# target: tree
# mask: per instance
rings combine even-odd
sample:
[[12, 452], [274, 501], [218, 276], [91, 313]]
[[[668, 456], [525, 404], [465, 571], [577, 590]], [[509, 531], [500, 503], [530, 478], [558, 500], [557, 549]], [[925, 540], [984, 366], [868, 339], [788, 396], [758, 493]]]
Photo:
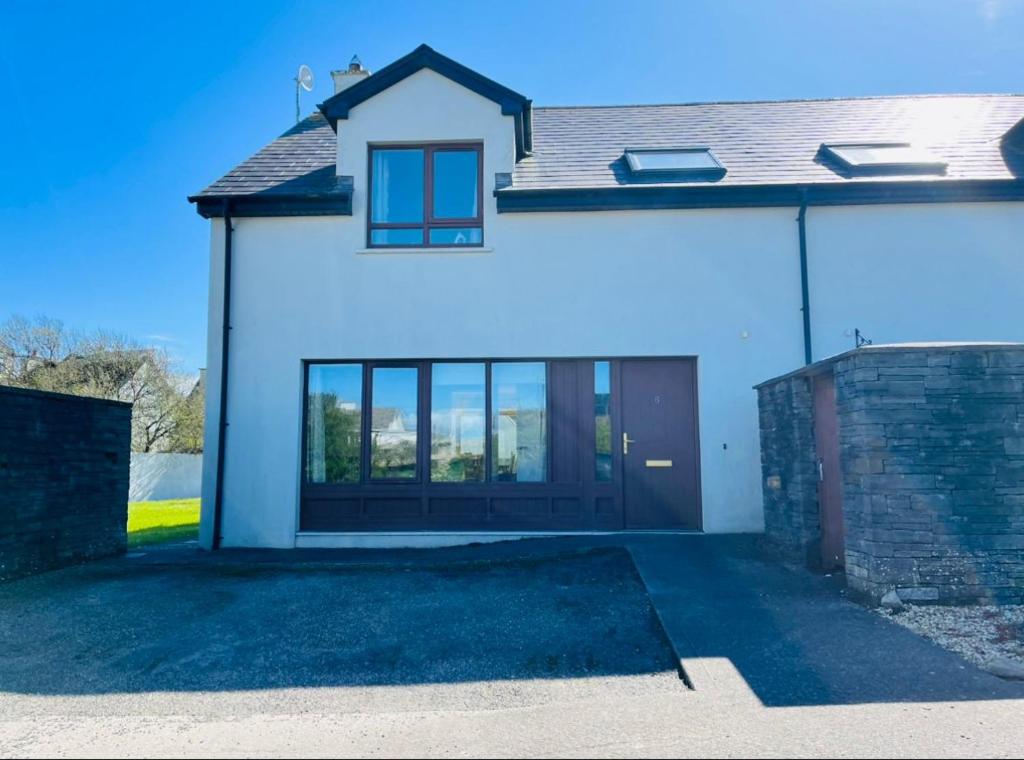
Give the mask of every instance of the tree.
[[[4, 384], [41, 390], [132, 402], [132, 450], [140, 452], [179, 450], [174, 446], [184, 445], [188, 451], [201, 451], [202, 401], [195, 402], [190, 397], [195, 394], [182, 392], [183, 379], [175, 371], [167, 351], [143, 345], [122, 336], [100, 330], [89, 334], [67, 330], [59, 320], [40, 317], [33, 321], [15, 315], [0, 326], [0, 384]], [[199, 428], [198, 445], [194, 433], [197, 423]]]
[[201, 453], [203, 449], [205, 399], [205, 377], [201, 374], [198, 380], [175, 408], [175, 417], [173, 429], [169, 441], [169, 450], [182, 453]]

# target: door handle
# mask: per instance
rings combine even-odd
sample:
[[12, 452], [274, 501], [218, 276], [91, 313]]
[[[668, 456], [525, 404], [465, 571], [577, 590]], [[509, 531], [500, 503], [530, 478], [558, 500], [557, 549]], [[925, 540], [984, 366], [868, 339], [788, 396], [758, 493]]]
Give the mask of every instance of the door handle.
[[817, 466], [818, 478], [819, 482], [823, 482], [824, 480], [823, 459], [818, 457], [817, 462]]
[[634, 440], [629, 438], [627, 433], [624, 432], [622, 436], [623, 440], [623, 455], [628, 454], [629, 448], [629, 444], [637, 442]]

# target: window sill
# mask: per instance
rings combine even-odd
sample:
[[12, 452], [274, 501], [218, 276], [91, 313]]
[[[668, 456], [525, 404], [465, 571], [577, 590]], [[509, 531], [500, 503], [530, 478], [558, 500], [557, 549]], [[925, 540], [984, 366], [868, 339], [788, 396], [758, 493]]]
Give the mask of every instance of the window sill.
[[419, 255], [442, 254], [446, 255], [455, 254], [459, 255], [476, 254], [488, 254], [494, 251], [493, 247], [475, 246], [453, 246], [451, 247], [378, 247], [358, 249], [354, 252], [358, 255], [392, 255], [396, 254]]

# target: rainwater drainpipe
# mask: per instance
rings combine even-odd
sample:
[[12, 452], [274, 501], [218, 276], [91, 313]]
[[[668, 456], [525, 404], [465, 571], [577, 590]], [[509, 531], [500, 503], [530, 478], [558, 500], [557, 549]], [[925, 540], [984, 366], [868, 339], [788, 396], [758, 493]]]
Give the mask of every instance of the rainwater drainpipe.
[[811, 328], [809, 294], [808, 262], [807, 257], [806, 230], [807, 194], [804, 189], [801, 193], [801, 203], [797, 219], [799, 232], [800, 263], [803, 330], [805, 361], [807, 365], [812, 364]]
[[223, 505], [223, 487], [227, 422], [228, 357], [229, 353], [231, 275], [233, 232], [230, 201], [224, 200], [224, 223], [225, 227], [222, 314], [222, 325], [218, 439], [213, 524], [212, 550], [220, 549]]

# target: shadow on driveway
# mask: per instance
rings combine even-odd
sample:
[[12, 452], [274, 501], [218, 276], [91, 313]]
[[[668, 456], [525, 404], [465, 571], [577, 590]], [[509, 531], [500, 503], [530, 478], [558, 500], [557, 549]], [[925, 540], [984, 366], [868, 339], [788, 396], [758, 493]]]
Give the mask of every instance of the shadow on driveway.
[[841, 577], [828, 578], [783, 564], [761, 553], [758, 539], [751, 536], [649, 536], [628, 542], [655, 606], [696, 690], [713, 691], [728, 699], [741, 689], [751, 691], [761, 703], [768, 707], [905, 702], [943, 702], [1024, 698], [1024, 684], [1000, 680], [930, 641], [845, 598]]
[[397, 562], [350, 566], [310, 563], [281, 565], [225, 553], [212, 560], [185, 549], [154, 551], [141, 558], [101, 562], [0, 586], [0, 691], [28, 694], [96, 694], [162, 691], [209, 691], [565, 678], [672, 672], [678, 665], [627, 550], [601, 546], [552, 557], [487, 559], [476, 552], [459, 561]]
[[755, 537], [683, 535], [624, 535], [534, 540], [432, 550], [378, 551], [223, 551], [210, 555], [183, 546], [153, 550], [135, 558], [101, 562], [0, 586], [0, 691], [24, 694], [91, 694], [523, 681], [671, 673], [681, 662], [697, 692], [719, 706], [752, 699], [767, 707], [1024, 699], [1024, 683], [1004, 682], [875, 613], [846, 600], [838, 579], [819, 577], [761, 555]]

